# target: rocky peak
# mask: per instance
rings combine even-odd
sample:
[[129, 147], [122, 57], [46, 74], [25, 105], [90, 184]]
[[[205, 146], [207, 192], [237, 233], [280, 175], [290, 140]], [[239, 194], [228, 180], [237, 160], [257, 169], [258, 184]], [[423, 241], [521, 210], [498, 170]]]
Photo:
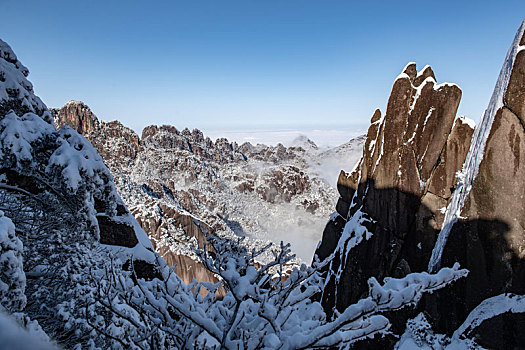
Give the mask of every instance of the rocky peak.
[[83, 135], [87, 135], [97, 130], [99, 126], [99, 121], [98, 119], [87, 105], [80, 101], [71, 100], [59, 109], [51, 109], [56, 127], [58, 129], [65, 125], [71, 126], [74, 130]]
[[144, 147], [150, 147], [159, 148], [176, 151], [186, 151], [208, 160], [212, 160], [221, 163], [244, 161], [246, 158], [241, 152], [236, 143], [230, 143], [226, 138], [218, 138], [214, 144], [208, 137], [205, 138], [201, 130], [195, 129], [192, 131], [186, 128], [180, 132], [175, 127], [165, 125], [159, 126], [153, 125], [145, 127], [142, 133], [142, 140]]
[[306, 152], [302, 147], [293, 146], [287, 147], [280, 143], [274, 146], [269, 146], [262, 144], [258, 144], [255, 146], [248, 142], [246, 142], [239, 146], [239, 150], [245, 154], [248, 158], [261, 161], [270, 162], [276, 164], [278, 164], [284, 161], [289, 161], [298, 159], [302, 157]]
[[462, 91], [454, 84], [437, 84], [433, 70], [427, 66], [418, 72], [415, 63], [409, 63], [395, 80], [384, 117], [378, 109], [373, 114], [360, 161], [351, 173], [341, 172], [338, 182], [340, 197], [336, 207], [337, 214], [329, 221], [324, 231], [321, 244], [316, 253], [322, 260], [335, 252], [336, 256], [327, 272], [328, 277], [322, 301], [328, 312], [333, 306], [340, 311], [360, 298], [367, 290], [367, 279], [373, 276], [380, 279], [389, 276], [400, 277], [410, 272], [425, 270], [443, 218], [442, 208], [446, 207], [448, 198], [456, 181], [455, 173], [460, 170], [466, 156], [473, 130], [463, 119], [455, 119]]
[[141, 143], [138, 135], [132, 130], [122, 125], [119, 121], [101, 122], [86, 104], [80, 101], [71, 100], [62, 107], [51, 109], [55, 125], [58, 129], [66, 125], [72, 128], [91, 142], [108, 166], [113, 170], [117, 168], [126, 168], [131, 166], [139, 151]]
[[[439, 269], [457, 262], [470, 271], [466, 279], [435, 294], [425, 297], [417, 312], [426, 312], [434, 331], [451, 335], [464, 323], [483, 312], [483, 317], [466, 333], [484, 348], [517, 348], [524, 340], [520, 330], [525, 327], [525, 315], [511, 312], [501, 313], [495, 310], [508, 306], [491, 304], [493, 299], [506, 293], [525, 294], [525, 207], [524, 203], [525, 125], [523, 119], [525, 108], [525, 20], [509, 51], [488, 108], [474, 133], [474, 122], [464, 117], [454, 118], [462, 92], [453, 84], [437, 84], [432, 68], [426, 67], [418, 72], [414, 63], [409, 63], [395, 81], [385, 115], [375, 112], [368, 131], [361, 161], [352, 173], [341, 172], [338, 182], [340, 197], [336, 208], [337, 212], [327, 224], [317, 254], [322, 259], [334, 254], [326, 273], [325, 289], [321, 298], [325, 309], [342, 311], [366, 292], [366, 280], [372, 276], [378, 278], [399, 277], [411, 272]], [[407, 319], [416, 315], [400, 315], [392, 330], [403, 330]]]
[[317, 151], [318, 147], [315, 143], [315, 142], [310, 139], [306, 136], [304, 135], [300, 135], [291, 142], [290, 146], [295, 147], [300, 147], [304, 149], [305, 150], [313, 151]]
[[[454, 127], [458, 129], [467, 124], [454, 122], [462, 91], [454, 84], [437, 84], [432, 70], [428, 65], [418, 73], [414, 63], [409, 63], [395, 81], [387, 106], [385, 116], [381, 119], [381, 112], [376, 110], [371, 119], [371, 124], [367, 133], [363, 155], [358, 167], [350, 174], [342, 173], [338, 182], [342, 197], [349, 205], [359, 184], [373, 179], [376, 187], [383, 188], [395, 188], [420, 197], [427, 193], [435, 170], [446, 156], [447, 141], [450, 147], [457, 141], [457, 131], [453, 132]], [[461, 164], [465, 157], [471, 134], [465, 131], [461, 134], [467, 137], [460, 141], [467, 145], [455, 156]], [[455, 181], [454, 177], [446, 177], [449, 181], [446, 186], [452, 187]], [[363, 198], [363, 192], [357, 198]]]

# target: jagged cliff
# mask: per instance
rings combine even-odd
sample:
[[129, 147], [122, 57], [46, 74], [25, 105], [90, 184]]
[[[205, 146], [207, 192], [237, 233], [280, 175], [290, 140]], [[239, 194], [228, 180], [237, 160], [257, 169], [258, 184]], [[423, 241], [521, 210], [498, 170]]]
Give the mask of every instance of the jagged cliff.
[[[469, 142], [473, 129], [465, 118], [454, 119], [461, 95], [460, 89], [454, 84], [437, 84], [431, 68], [427, 66], [418, 73], [414, 63], [409, 63], [394, 83], [384, 118], [379, 110], [374, 113], [365, 143], [362, 158], [352, 173], [341, 172], [338, 182], [340, 197], [336, 207], [338, 213], [332, 217], [325, 229], [322, 242], [317, 251], [318, 258], [324, 259], [335, 252], [339, 257], [331, 263], [329, 279], [323, 295], [325, 307], [335, 306], [340, 309], [360, 298], [366, 290], [368, 277], [398, 276], [425, 269], [443, 219], [442, 208], [446, 207], [450, 192], [455, 183], [455, 173], [460, 170], [467, 153]], [[371, 236], [365, 235], [363, 243], [354, 247], [351, 243], [342, 241], [340, 237], [352, 236], [351, 232], [342, 232], [357, 215]], [[364, 267], [362, 261], [368, 261]]]
[[[525, 294], [525, 167], [525, 154], [525, 20], [521, 26], [507, 55], [490, 102], [477, 128], [456, 189], [447, 208], [444, 224], [429, 263], [430, 272], [457, 261], [470, 271], [468, 278], [457, 285], [428, 298], [424, 307], [435, 320], [436, 329], [443, 332], [459, 327], [472, 310], [486, 304], [487, 299], [496, 297], [504, 293]], [[522, 331], [525, 327], [525, 317], [524, 313], [501, 312], [491, 316], [482, 318], [477, 329], [469, 329], [465, 332], [470, 336], [476, 336], [485, 348], [521, 348], [525, 342], [525, 337]]]
[[[309, 260], [326, 216], [335, 196], [335, 190], [323, 181], [313, 168], [317, 161], [334, 157], [329, 151], [320, 152], [311, 140], [301, 141], [310, 147], [310, 151], [298, 146], [286, 147], [281, 144], [274, 146], [244, 144], [240, 146], [223, 138], [214, 142], [197, 129], [180, 131], [172, 126], [147, 126], [140, 137], [132, 130], [117, 122], [100, 122], [87, 105], [78, 101], [70, 101], [61, 108], [52, 110], [56, 126], [68, 125], [80, 132], [95, 146], [112, 172], [118, 189], [131, 212], [151, 239], [157, 251], [169, 263], [178, 263], [177, 271], [186, 283], [197, 277], [201, 281], [217, 282], [216, 278], [199, 263], [190, 245], [194, 243], [202, 248], [206, 242], [205, 233], [215, 233], [235, 240], [244, 236], [251, 237], [243, 243], [253, 247], [261, 246], [269, 240], [299, 242], [310, 241], [309, 247], [299, 252], [301, 258]], [[342, 159], [360, 150], [362, 138], [333, 151]]]
[[[394, 83], [384, 117], [378, 109], [373, 115], [360, 162], [351, 173], [341, 172], [338, 182], [340, 197], [334, 214], [324, 229], [322, 241], [315, 254], [322, 260], [331, 259], [325, 270], [325, 287], [320, 298], [326, 311], [342, 310], [367, 293], [367, 278], [400, 277], [415, 271], [432, 270], [458, 262], [470, 271], [469, 276], [457, 284], [424, 299], [415, 313], [400, 313], [392, 331], [403, 333], [408, 318], [424, 310], [434, 330], [453, 337], [472, 338], [485, 347], [512, 348], [524, 343], [519, 331], [524, 319], [521, 313], [512, 314], [508, 297], [499, 297], [503, 293], [525, 293], [525, 234], [523, 196], [525, 188], [522, 173], [525, 99], [525, 51], [522, 25], [510, 50], [489, 106], [474, 135], [473, 123], [463, 117], [455, 118], [462, 91], [454, 84], [437, 84], [433, 71], [427, 66], [417, 73], [415, 63], [408, 64]], [[394, 339], [384, 339], [373, 344], [377, 347], [392, 347]], [[467, 318], [478, 320], [478, 324], [460, 327]], [[504, 316], [498, 316], [497, 308], [508, 311]]]

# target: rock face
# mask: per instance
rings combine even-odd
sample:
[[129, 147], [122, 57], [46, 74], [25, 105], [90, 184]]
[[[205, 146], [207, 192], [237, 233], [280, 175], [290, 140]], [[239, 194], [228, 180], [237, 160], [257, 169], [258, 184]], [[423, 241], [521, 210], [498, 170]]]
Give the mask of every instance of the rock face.
[[[437, 84], [432, 69], [427, 66], [418, 73], [414, 63], [409, 63], [394, 83], [385, 116], [381, 117], [379, 109], [374, 113], [367, 135], [361, 161], [351, 174], [341, 172], [338, 182], [340, 197], [336, 207], [337, 213], [328, 223], [323, 234], [323, 240], [316, 253], [323, 260], [335, 251], [337, 258], [332, 262], [322, 300], [326, 309], [331, 310], [334, 306], [340, 310], [358, 300], [367, 290], [367, 280], [371, 277], [402, 276], [410, 272], [423, 271], [426, 267], [443, 218], [440, 209], [446, 206], [455, 182], [455, 173], [460, 170], [466, 155], [473, 130], [464, 117], [454, 120], [462, 91], [454, 84]], [[363, 225], [372, 236], [362, 238], [364, 242], [352, 248], [347, 241], [341, 246], [342, 240], [357, 235], [351, 225], [358, 216], [359, 226]]]
[[160, 126], [153, 125], [145, 127], [141, 137], [145, 148], [155, 146], [160, 148], [191, 152], [202, 159], [216, 162], [220, 164], [225, 164], [229, 162], [236, 162], [246, 160], [246, 157], [240, 152], [239, 147], [236, 142], [230, 143], [226, 138], [219, 138], [214, 142], [208, 137], [205, 138], [202, 132], [195, 128], [192, 132], [187, 128], [179, 132], [175, 127], [166, 125]]
[[[433, 270], [457, 261], [470, 271], [468, 278], [460, 284], [427, 298], [426, 303], [429, 313], [435, 319], [436, 329], [445, 332], [458, 327], [472, 310], [485, 299], [504, 293], [525, 294], [525, 203], [523, 199], [525, 194], [525, 125], [524, 121], [525, 101], [525, 22], [521, 26], [508, 54], [489, 105], [477, 129], [458, 185], [446, 214], [445, 222], [428, 267]], [[523, 338], [519, 330], [525, 328], [525, 317], [520, 314], [507, 313], [486, 322], [485, 326], [475, 331], [478, 343], [485, 347], [516, 348], [523, 346]]]
[[[504, 293], [525, 294], [525, 213], [524, 152], [525, 70], [524, 27], [523, 23], [507, 58], [489, 106], [474, 135], [472, 122], [462, 117], [454, 119], [462, 92], [453, 84], [436, 84], [434, 74], [428, 65], [418, 73], [414, 64], [408, 64], [394, 84], [385, 115], [381, 117], [379, 109], [372, 117], [360, 163], [351, 174], [341, 172], [338, 182], [340, 197], [334, 214], [326, 226], [321, 243], [315, 254], [322, 260], [334, 255], [326, 270], [325, 288], [320, 298], [326, 311], [343, 310], [365, 294], [368, 278], [400, 277], [412, 272], [438, 269], [459, 262], [461, 266], [470, 270], [467, 278], [430, 296], [426, 296], [415, 312], [406, 311], [397, 315], [392, 330], [401, 335], [409, 317], [414, 317], [417, 312], [425, 312], [434, 330], [451, 336], [459, 328], [463, 333], [453, 335], [471, 338], [486, 348], [517, 348], [523, 344], [523, 338], [519, 330], [525, 327], [525, 317], [521, 313], [497, 312], [506, 305], [492, 305], [489, 299]], [[392, 347], [395, 340], [382, 339], [373, 346]], [[475, 307], [487, 308], [481, 317]], [[479, 323], [468, 325], [476, 316]]]
[[53, 109], [51, 110], [57, 130], [64, 125], [67, 125], [71, 127], [79, 133], [84, 135], [92, 132], [96, 130], [98, 126], [98, 120], [87, 105], [80, 101], [72, 101], [67, 102], [61, 109]]

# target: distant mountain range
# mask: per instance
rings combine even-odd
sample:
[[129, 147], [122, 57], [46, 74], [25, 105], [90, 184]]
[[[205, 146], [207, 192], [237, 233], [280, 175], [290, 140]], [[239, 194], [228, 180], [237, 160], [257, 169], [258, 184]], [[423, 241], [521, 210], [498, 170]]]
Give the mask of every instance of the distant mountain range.
[[[101, 122], [83, 102], [71, 101], [59, 109], [51, 109], [57, 129], [67, 124], [90, 140], [109, 166], [118, 189], [130, 209], [141, 223], [157, 218], [157, 222], [143, 226], [151, 237], [162, 235], [175, 236], [178, 215], [190, 216], [227, 236], [246, 236], [255, 240], [291, 242], [302, 260], [310, 260], [331, 207], [337, 198], [334, 186], [328, 184], [330, 177], [334, 185], [340, 167], [344, 164], [351, 169], [360, 156], [364, 137], [358, 137], [339, 147], [321, 152], [315, 143], [306, 137], [298, 137], [289, 148], [279, 144], [274, 146], [231, 143], [222, 137], [214, 142], [197, 129], [180, 131], [171, 126], [149, 126], [144, 129], [140, 138], [135, 132], [118, 122]], [[178, 254], [188, 250], [188, 242], [184, 239], [179, 244], [173, 243], [167, 249]], [[153, 240], [160, 242], [160, 236]], [[173, 221], [170, 227], [165, 225]]]

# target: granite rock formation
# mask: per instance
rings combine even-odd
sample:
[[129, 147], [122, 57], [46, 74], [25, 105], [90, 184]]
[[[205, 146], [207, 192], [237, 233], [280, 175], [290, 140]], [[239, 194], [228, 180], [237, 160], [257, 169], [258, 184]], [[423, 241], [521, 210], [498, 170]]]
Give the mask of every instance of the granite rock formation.
[[80, 134], [89, 134], [97, 129], [99, 124], [98, 120], [87, 105], [80, 101], [70, 101], [59, 109], [51, 109], [56, 127], [58, 129], [65, 125], [68, 125]]
[[[433, 270], [457, 261], [470, 271], [468, 278], [459, 284], [427, 298], [425, 306], [435, 323], [435, 329], [441, 332], [449, 332], [460, 325], [472, 310], [485, 300], [506, 293], [525, 294], [525, 203], [523, 199], [525, 194], [525, 162], [525, 21], [521, 26], [509, 51], [489, 105], [477, 128], [458, 184], [446, 213], [445, 221], [428, 267]], [[481, 323], [480, 329], [468, 330], [476, 337], [479, 344], [487, 348], [518, 348], [523, 346], [525, 340], [521, 331], [525, 326], [524, 314], [508, 312]]]
[[[522, 24], [508, 55], [489, 106], [475, 132], [472, 122], [463, 117], [455, 118], [461, 94], [460, 88], [452, 84], [436, 84], [434, 73], [428, 66], [417, 72], [415, 64], [409, 63], [394, 83], [384, 117], [378, 109], [372, 117], [360, 163], [352, 173], [341, 172], [338, 182], [340, 197], [335, 210], [323, 233], [323, 239], [315, 254], [320, 260], [330, 259], [321, 300], [326, 311], [343, 310], [366, 293], [368, 278], [400, 277], [412, 272], [433, 271], [456, 262], [471, 271], [467, 278], [431, 296], [426, 296], [415, 312], [400, 312], [392, 329], [394, 333], [402, 334], [408, 318], [424, 311], [434, 330], [452, 337], [467, 337], [488, 348], [517, 348], [525, 340], [518, 329], [523, 329], [525, 317], [519, 311], [498, 313], [497, 309], [505, 310], [505, 304], [494, 305], [494, 300], [506, 293], [525, 294], [525, 244], [523, 163], [525, 94], [525, 49], [524, 24]], [[394, 338], [374, 341], [363, 346], [393, 347]], [[471, 322], [473, 317], [478, 317], [478, 323], [465, 328], [462, 322]]]
[[[329, 277], [323, 296], [323, 303], [329, 309], [335, 305], [337, 309], [342, 309], [360, 298], [367, 289], [368, 277], [400, 276], [413, 271], [420, 271], [426, 268], [443, 216], [440, 210], [447, 205], [455, 180], [455, 173], [460, 170], [467, 153], [473, 130], [465, 118], [455, 119], [462, 91], [454, 84], [437, 84], [432, 70], [428, 65], [418, 73], [414, 63], [409, 63], [394, 83], [384, 118], [379, 110], [374, 113], [366, 139], [361, 160], [352, 173], [341, 172], [338, 182], [340, 197], [336, 207], [337, 213], [328, 223], [323, 234], [323, 240], [317, 251], [317, 256], [323, 260], [335, 251], [340, 256], [331, 264], [330, 271], [340, 271], [340, 275]], [[363, 215], [368, 232], [373, 233], [371, 237], [351, 250], [351, 254], [338, 247], [345, 225], [356, 215]], [[366, 267], [359, 261], [367, 261]]]

